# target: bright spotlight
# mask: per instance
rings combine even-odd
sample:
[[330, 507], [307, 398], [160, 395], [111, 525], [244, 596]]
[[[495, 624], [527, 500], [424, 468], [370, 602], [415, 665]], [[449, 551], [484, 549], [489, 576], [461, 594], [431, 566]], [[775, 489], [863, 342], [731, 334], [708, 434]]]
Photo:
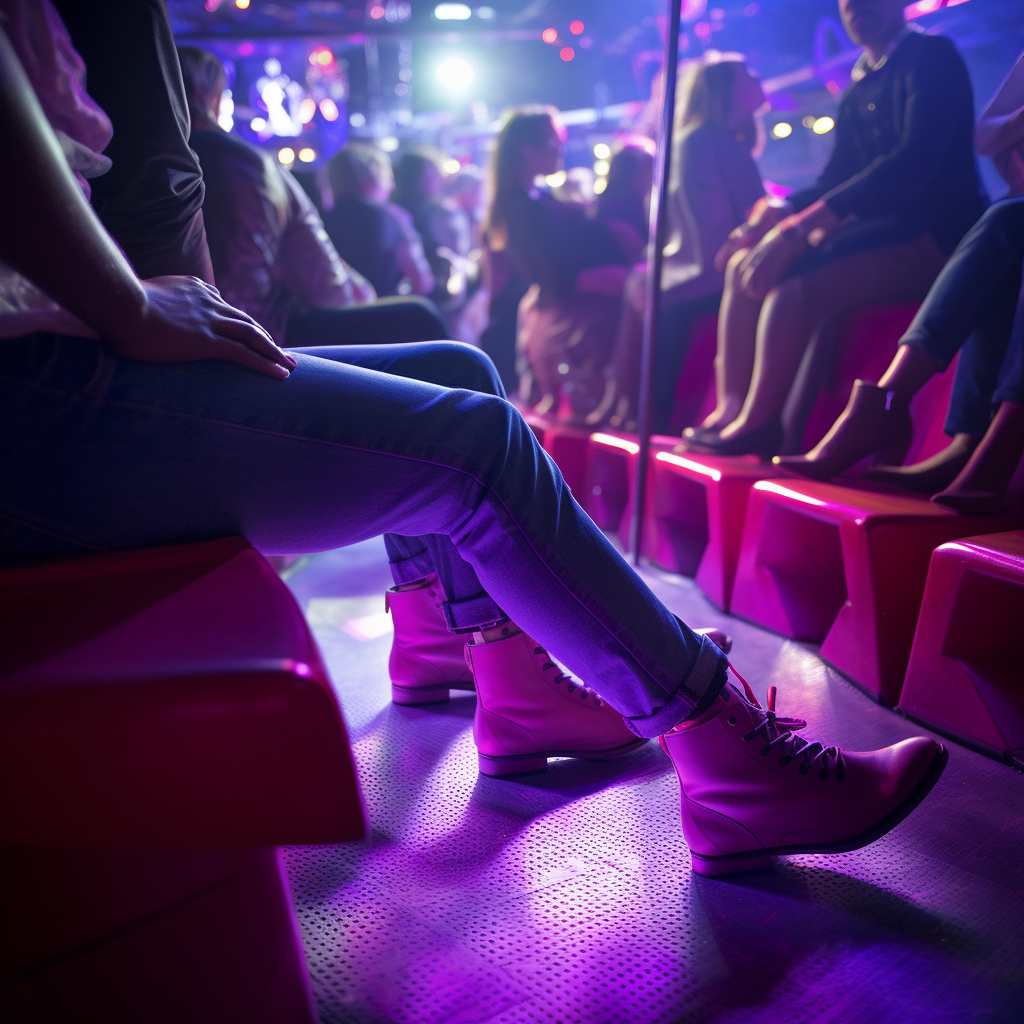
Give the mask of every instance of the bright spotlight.
[[552, 44], [556, 42], [558, 38], [558, 30], [550, 26], [543, 31], [542, 36], [543, 41], [548, 44]]
[[792, 125], [787, 122], [780, 122], [772, 126], [771, 133], [774, 138], [781, 139], [785, 138], [791, 135], [793, 130]]
[[355, 112], [350, 115], [349, 122], [352, 127], [358, 128], [363, 127], [366, 123], [365, 115], [359, 112]]
[[607, 189], [607, 180], [603, 178], [598, 178], [595, 182], [593, 190], [595, 195], [600, 195]]
[[250, 4], [250, 0], [235, 0], [235, 7], [241, 10], [245, 10], [249, 8]]
[[447, 88], [453, 90], [461, 90], [466, 88], [475, 76], [473, 68], [463, 59], [459, 57], [451, 57], [441, 62], [436, 71], [436, 78]]
[[554, 188], [558, 188], [565, 184], [567, 177], [565, 170], [560, 170], [552, 174], [545, 176], [544, 180], [549, 187]]
[[386, 152], [395, 152], [399, 147], [399, 138], [392, 136], [380, 138], [378, 144], [380, 149]]
[[333, 122], [339, 117], [339, 111], [337, 105], [330, 97], [322, 99], [319, 106], [322, 116], [328, 121]]
[[569, 29], [572, 34], [579, 35], [583, 33], [584, 29], [584, 23], [580, 20], [575, 20], [570, 23]]
[[289, 147], [284, 147], [279, 150], [277, 154], [279, 162], [285, 165], [292, 164], [295, 159], [295, 154], [293, 149]]
[[265, 119], [261, 117], [254, 117], [250, 122], [250, 127], [253, 132], [259, 133], [265, 131], [267, 128], [267, 123]]
[[816, 134], [824, 134], [832, 130], [835, 124], [833, 118], [826, 116], [815, 119], [812, 125], [812, 131]]
[[593, 169], [596, 176], [603, 177], [609, 173], [610, 165], [607, 160], [599, 160], [593, 164]]
[[567, 46], [562, 48], [559, 55], [562, 60], [566, 62], [572, 61], [575, 55], [572, 47]]
[[310, 97], [305, 97], [301, 102], [299, 109], [299, 118], [303, 124], [308, 124], [314, 117], [317, 109], [317, 105], [314, 99]]
[[611, 148], [605, 143], [597, 143], [593, 148], [594, 157], [600, 160], [607, 160], [611, 154]]
[[434, 16], [439, 20], [466, 20], [472, 17], [472, 13], [471, 9], [468, 5], [461, 3], [443, 3], [437, 5], [434, 10]]
[[271, 57], [264, 62], [264, 70], [267, 75], [271, 77], [275, 77], [281, 73], [282, 67], [280, 62], [277, 58]]
[[812, 128], [816, 120], [816, 116], [812, 114], [805, 116], [802, 120], [803, 127]]
[[308, 163], [315, 161], [316, 157], [316, 152], [311, 148], [307, 147], [301, 149], [298, 154], [298, 158], [301, 162]]
[[452, 175], [457, 174], [461, 169], [461, 163], [456, 158], [450, 158], [445, 160], [443, 166], [445, 173]]
[[484, 6], [477, 8], [476, 13], [478, 17], [484, 20], [489, 20], [494, 18], [496, 13], [493, 7]]

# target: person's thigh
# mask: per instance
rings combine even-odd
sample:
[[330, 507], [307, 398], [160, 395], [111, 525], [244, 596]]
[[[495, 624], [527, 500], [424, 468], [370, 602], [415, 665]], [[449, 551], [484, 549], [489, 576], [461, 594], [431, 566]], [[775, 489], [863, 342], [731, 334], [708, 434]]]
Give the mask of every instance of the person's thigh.
[[311, 346], [397, 344], [413, 342], [442, 340], [450, 337], [450, 332], [440, 312], [431, 301], [418, 297], [388, 297], [365, 304], [336, 309], [299, 309], [290, 313], [286, 337], [288, 347], [307, 347]]

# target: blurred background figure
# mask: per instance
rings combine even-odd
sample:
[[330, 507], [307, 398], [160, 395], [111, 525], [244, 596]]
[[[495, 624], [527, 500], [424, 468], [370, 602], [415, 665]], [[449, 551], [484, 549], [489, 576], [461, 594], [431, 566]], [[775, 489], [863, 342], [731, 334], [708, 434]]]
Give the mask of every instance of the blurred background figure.
[[517, 345], [520, 367], [520, 395], [523, 401], [539, 410], [581, 420], [594, 409], [604, 393], [607, 366], [612, 353], [624, 284], [631, 261], [613, 231], [600, 221], [588, 217], [584, 208], [561, 202], [535, 185], [536, 179], [552, 175], [560, 168], [563, 133], [553, 108], [539, 107], [514, 110], [504, 121], [492, 159], [489, 209], [486, 230], [490, 248], [505, 253], [529, 288], [520, 303]]
[[334, 206], [323, 215], [326, 231], [342, 258], [370, 281], [379, 297], [402, 294], [429, 295], [434, 289], [434, 277], [425, 256], [421, 239], [407, 210], [389, 201], [394, 185], [391, 162], [387, 154], [371, 144], [350, 143], [341, 148], [328, 162], [326, 171]]
[[632, 263], [641, 260], [648, 241], [651, 191], [653, 186], [655, 145], [652, 140], [637, 136], [631, 136], [617, 142], [610, 158], [606, 186], [596, 199], [596, 217], [613, 229]]

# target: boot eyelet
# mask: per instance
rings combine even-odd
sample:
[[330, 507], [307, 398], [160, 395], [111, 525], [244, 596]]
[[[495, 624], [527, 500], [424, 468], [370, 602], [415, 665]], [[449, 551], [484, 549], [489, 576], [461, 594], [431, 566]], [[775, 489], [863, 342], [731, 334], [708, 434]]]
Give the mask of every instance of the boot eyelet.
[[737, 720], [735, 716], [731, 716], [728, 720], [728, 724], [732, 726], [734, 726], [737, 724]]

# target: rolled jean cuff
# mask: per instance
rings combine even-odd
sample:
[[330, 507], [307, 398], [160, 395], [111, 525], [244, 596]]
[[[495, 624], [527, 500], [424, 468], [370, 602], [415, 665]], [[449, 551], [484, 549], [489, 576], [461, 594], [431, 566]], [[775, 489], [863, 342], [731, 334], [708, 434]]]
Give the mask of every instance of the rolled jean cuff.
[[462, 633], [481, 630], [509, 620], [509, 618], [486, 593], [481, 593], [476, 596], [452, 601], [448, 600], [442, 601], [442, 609], [449, 629], [455, 633]]
[[950, 343], [943, 344], [924, 328], [915, 329], [914, 322], [898, 341], [900, 345], [906, 344], [922, 349], [939, 364], [940, 372], [946, 372], [961, 347]]
[[706, 636], [701, 636], [701, 650], [693, 667], [669, 701], [649, 715], [625, 719], [627, 726], [638, 736], [652, 738], [661, 735], [688, 718], [692, 718], [708, 709], [724, 688], [727, 677], [728, 659], [718, 646]]

